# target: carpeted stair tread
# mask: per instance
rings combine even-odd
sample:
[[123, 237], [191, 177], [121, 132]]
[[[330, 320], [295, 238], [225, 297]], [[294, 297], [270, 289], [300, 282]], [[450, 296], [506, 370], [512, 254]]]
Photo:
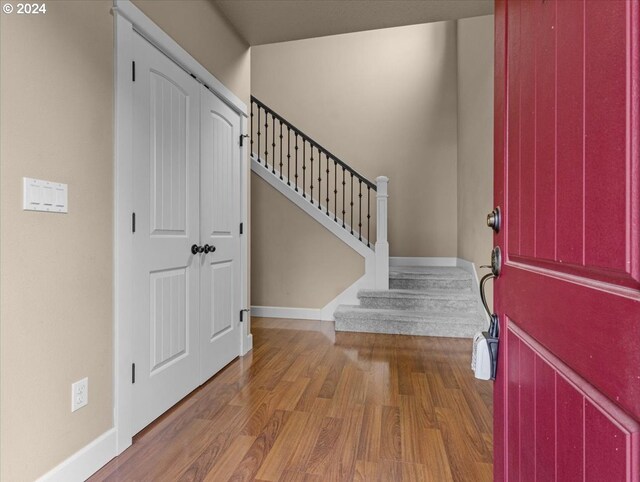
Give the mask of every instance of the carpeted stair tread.
[[483, 327], [484, 320], [475, 313], [443, 313], [400, 310], [366, 309], [356, 305], [341, 305], [334, 314], [336, 331], [345, 331], [430, 336], [459, 337], [470, 338], [476, 332]]

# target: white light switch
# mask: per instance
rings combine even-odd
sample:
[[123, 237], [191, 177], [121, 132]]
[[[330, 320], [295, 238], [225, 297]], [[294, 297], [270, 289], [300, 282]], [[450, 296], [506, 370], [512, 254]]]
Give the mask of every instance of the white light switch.
[[29, 178], [24, 177], [23, 180], [23, 210], [25, 210], [64, 213], [68, 213], [68, 192], [67, 184], [53, 182]]

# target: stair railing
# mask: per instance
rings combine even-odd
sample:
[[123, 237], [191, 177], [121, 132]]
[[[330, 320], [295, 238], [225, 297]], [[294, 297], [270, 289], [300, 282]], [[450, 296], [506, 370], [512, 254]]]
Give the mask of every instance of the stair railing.
[[[372, 250], [375, 244], [376, 259], [376, 287], [388, 290], [387, 194], [388, 178], [381, 176], [373, 183], [255, 97], [251, 96], [250, 144], [253, 159], [277, 177], [340, 226]], [[375, 243], [370, 236], [375, 228]], [[372, 227], [372, 214], [375, 210], [376, 216]]]

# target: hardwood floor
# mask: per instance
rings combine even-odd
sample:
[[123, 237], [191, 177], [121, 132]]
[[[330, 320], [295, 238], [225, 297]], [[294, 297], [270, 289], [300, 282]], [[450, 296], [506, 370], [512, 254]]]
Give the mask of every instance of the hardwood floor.
[[473, 379], [469, 366], [471, 340], [354, 333], [335, 333], [331, 322], [282, 320], [253, 318], [254, 351], [235, 361], [136, 437], [134, 445], [91, 477], [91, 481], [351, 481], [492, 481], [492, 384]]

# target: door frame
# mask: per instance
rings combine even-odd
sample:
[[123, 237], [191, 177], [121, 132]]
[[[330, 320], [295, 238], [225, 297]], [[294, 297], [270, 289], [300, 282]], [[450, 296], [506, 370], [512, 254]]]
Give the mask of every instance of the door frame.
[[[116, 432], [116, 456], [131, 445], [134, 433], [132, 421], [133, 391], [131, 382], [133, 355], [132, 309], [132, 276], [133, 254], [132, 223], [133, 201], [133, 86], [132, 82], [133, 42], [135, 33], [139, 34], [214, 93], [240, 116], [241, 135], [247, 133], [247, 105], [200, 64], [129, 0], [115, 0], [112, 11], [114, 18], [114, 120], [114, 253], [114, 269], [113, 400], [114, 407], [113, 421]], [[240, 148], [241, 196], [241, 221], [245, 225], [244, 234], [240, 236], [241, 302], [242, 307], [248, 307], [248, 200], [248, 161], [247, 142]], [[241, 356], [252, 349], [252, 336], [250, 332], [250, 323], [247, 319], [241, 328]]]

